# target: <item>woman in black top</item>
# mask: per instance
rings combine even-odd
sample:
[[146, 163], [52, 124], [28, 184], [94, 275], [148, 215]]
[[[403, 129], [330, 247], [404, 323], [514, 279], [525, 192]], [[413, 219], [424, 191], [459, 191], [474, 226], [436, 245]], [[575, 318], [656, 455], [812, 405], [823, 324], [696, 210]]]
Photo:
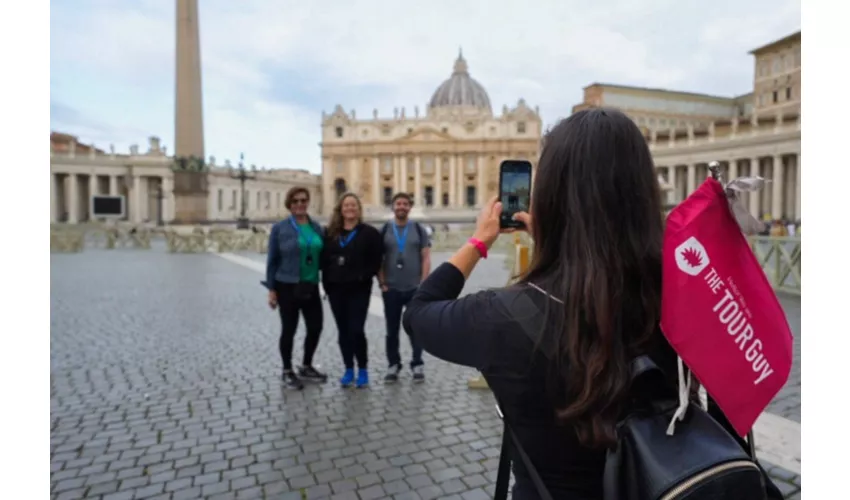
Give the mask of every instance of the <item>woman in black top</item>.
[[[615, 425], [629, 394], [629, 361], [637, 354], [650, 354], [666, 372], [675, 374], [676, 356], [660, 333], [661, 255], [663, 231], [659, 187], [648, 145], [637, 126], [619, 110], [593, 109], [579, 112], [560, 122], [546, 135], [535, 177], [530, 214], [520, 213], [515, 218], [524, 222], [535, 242], [530, 269], [515, 286], [458, 297], [470, 272], [499, 234], [500, 204], [495, 197], [482, 210], [473, 239], [423, 282], [404, 315], [403, 324], [434, 357], [480, 369], [553, 498], [601, 499], [605, 449], [615, 443]], [[514, 459], [514, 500], [540, 498], [522, 462]], [[669, 388], [675, 393], [674, 378]]]
[[354, 367], [355, 357], [359, 368], [356, 379], [356, 386], [360, 388], [368, 385], [367, 356], [367, 342], [364, 331], [371, 295], [372, 281], [379, 271], [382, 260], [383, 247], [380, 235], [376, 228], [362, 222], [362, 204], [354, 193], [345, 193], [334, 208], [328, 228], [323, 251], [323, 283], [338, 330], [338, 340], [346, 371], [340, 381], [343, 387], [349, 387], [355, 382]]

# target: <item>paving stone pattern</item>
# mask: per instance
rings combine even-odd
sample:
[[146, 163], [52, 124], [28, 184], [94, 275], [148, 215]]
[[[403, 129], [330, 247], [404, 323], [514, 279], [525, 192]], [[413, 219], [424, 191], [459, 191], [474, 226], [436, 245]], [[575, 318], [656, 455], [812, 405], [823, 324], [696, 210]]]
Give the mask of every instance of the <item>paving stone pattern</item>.
[[[327, 385], [310, 385], [302, 392], [281, 389], [277, 341], [279, 325], [276, 314], [266, 308], [258, 273], [211, 255], [171, 255], [155, 251], [87, 251], [80, 254], [51, 255], [51, 491], [53, 499], [131, 499], [238, 498], [261, 499], [492, 498], [502, 428], [488, 391], [469, 391], [465, 384], [474, 371], [444, 363], [426, 355], [428, 382], [415, 387], [407, 376], [394, 387], [375, 383], [367, 390], [342, 390], [334, 382], [341, 368], [332, 317], [326, 306], [325, 327], [316, 360], [333, 378]], [[379, 381], [385, 367], [382, 318], [370, 316], [367, 323], [373, 380]], [[494, 270], [483, 269], [469, 288], [498, 285]], [[303, 329], [296, 338], [295, 363], [300, 362]], [[785, 484], [797, 486], [790, 494], [799, 494], [799, 478], [789, 477]], [[402, 340], [402, 355], [409, 360], [409, 346]]]

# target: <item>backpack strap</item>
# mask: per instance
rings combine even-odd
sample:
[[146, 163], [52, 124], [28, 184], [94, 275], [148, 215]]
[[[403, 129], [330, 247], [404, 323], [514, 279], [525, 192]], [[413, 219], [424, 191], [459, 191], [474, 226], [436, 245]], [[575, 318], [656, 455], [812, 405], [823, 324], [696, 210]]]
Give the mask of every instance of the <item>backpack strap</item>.
[[502, 419], [504, 424], [503, 440], [494, 495], [494, 500], [506, 500], [510, 474], [510, 462], [511, 464], [510, 451], [512, 448], [517, 451], [541, 499], [542, 500], [553, 500], [553, 499], [519, 440], [499, 406], [497, 404], [497, 412]]
[[385, 238], [389, 228], [389, 222], [385, 222], [381, 230], [381, 235], [382, 239]]

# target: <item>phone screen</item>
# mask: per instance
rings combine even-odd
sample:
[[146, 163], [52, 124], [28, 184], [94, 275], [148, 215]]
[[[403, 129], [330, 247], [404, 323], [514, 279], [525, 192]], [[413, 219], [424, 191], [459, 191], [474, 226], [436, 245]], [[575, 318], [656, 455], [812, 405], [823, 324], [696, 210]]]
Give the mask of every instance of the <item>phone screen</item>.
[[521, 160], [506, 160], [501, 163], [500, 170], [499, 196], [502, 203], [502, 212], [500, 226], [505, 228], [512, 227], [522, 227], [522, 223], [511, 220], [514, 213], [522, 211], [527, 212], [530, 206], [531, 178], [532, 167], [530, 162]]

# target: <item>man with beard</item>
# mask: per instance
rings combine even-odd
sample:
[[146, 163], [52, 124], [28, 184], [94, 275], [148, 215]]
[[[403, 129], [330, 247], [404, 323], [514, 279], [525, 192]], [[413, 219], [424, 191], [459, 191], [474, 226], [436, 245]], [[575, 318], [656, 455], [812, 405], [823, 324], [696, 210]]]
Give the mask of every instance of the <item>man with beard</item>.
[[[410, 301], [419, 285], [430, 273], [430, 239], [421, 223], [407, 219], [413, 204], [412, 198], [407, 193], [396, 193], [392, 199], [394, 218], [383, 226], [381, 233], [384, 246], [384, 260], [378, 276], [383, 298], [386, 326], [386, 350], [389, 366], [384, 383], [394, 383], [398, 381], [401, 365], [399, 349], [399, 335], [403, 310]], [[413, 337], [409, 336], [413, 352], [410, 366], [414, 383], [422, 383], [425, 379], [421, 348]]]

